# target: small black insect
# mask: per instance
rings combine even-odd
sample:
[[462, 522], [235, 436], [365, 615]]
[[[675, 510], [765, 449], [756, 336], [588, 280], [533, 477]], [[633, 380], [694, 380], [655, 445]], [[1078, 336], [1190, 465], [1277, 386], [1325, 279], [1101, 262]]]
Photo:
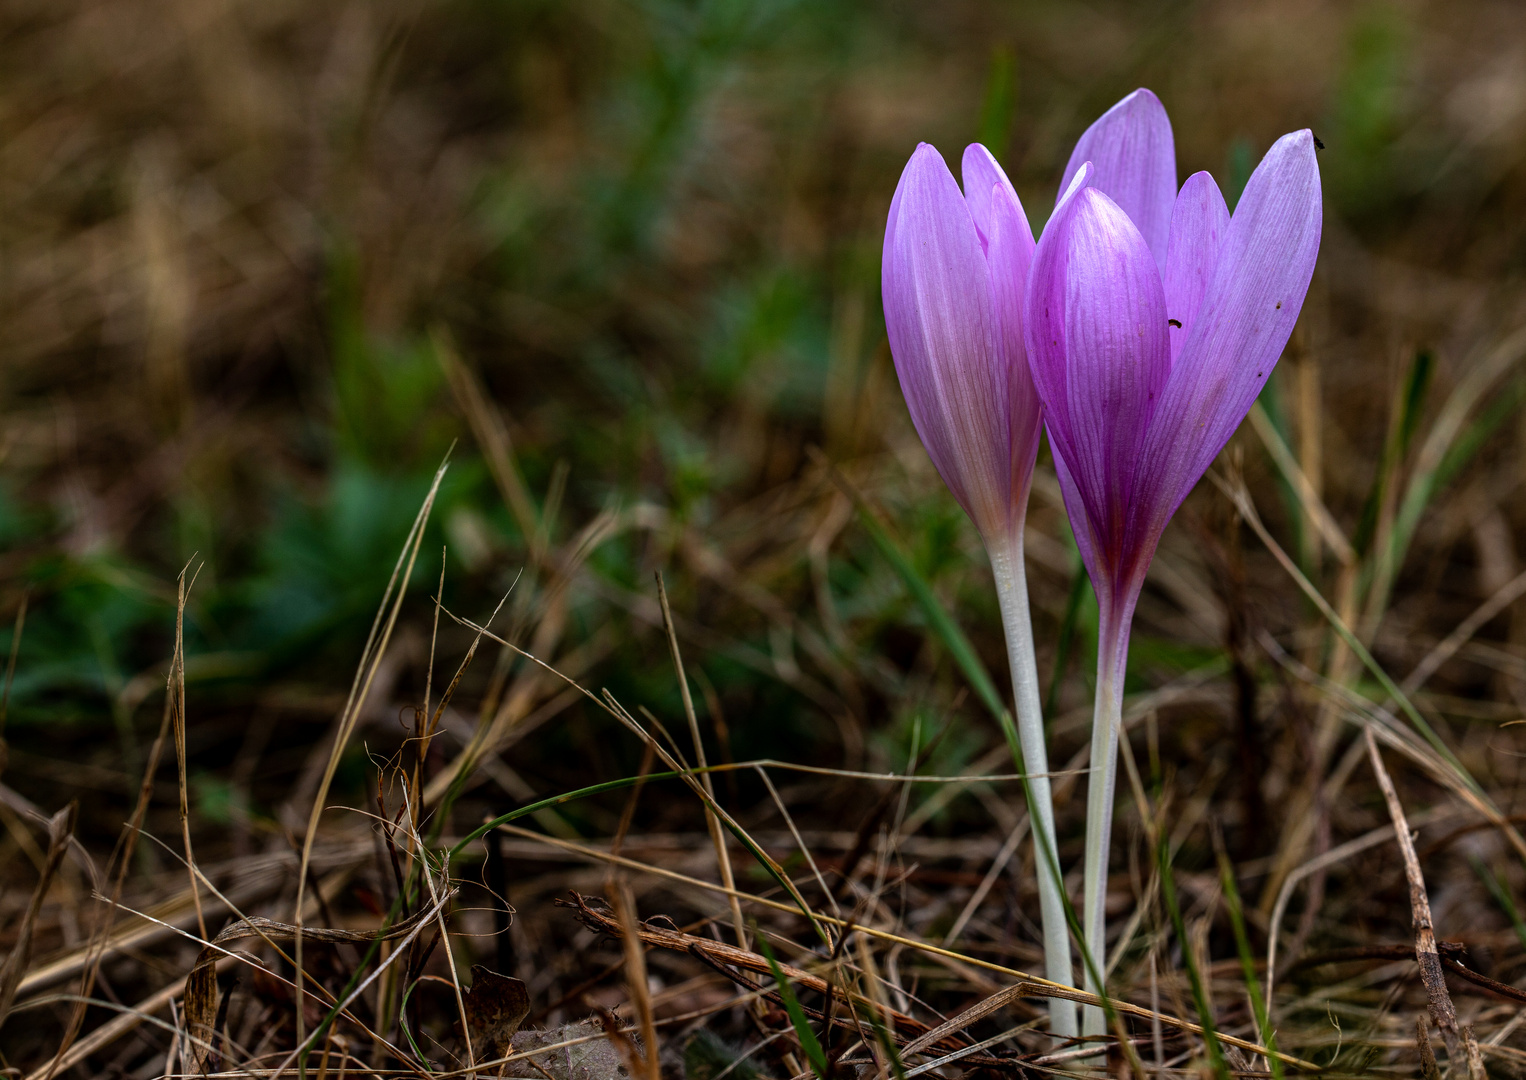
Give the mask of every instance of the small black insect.
[[1321, 151], [1325, 149], [1325, 145], [1318, 137], [1311, 132], [1313, 139], [1314, 145], [1317, 151]]
[[1168, 323], [1169, 325], [1177, 328], [1181, 328], [1183, 324], [1179, 320], [1173, 319], [1168, 319]]

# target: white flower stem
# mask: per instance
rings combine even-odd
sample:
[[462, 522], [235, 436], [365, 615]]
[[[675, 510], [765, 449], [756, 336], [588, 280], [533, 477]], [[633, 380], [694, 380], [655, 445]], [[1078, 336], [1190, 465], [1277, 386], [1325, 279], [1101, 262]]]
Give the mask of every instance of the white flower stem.
[[[1121, 728], [1121, 707], [1128, 634], [1128, 623], [1103, 606], [1098, 638], [1098, 664], [1090, 758], [1091, 770], [1088, 782], [1086, 841], [1084, 859], [1084, 893], [1083, 922], [1085, 944], [1091, 963], [1084, 966], [1086, 990], [1101, 995], [1105, 990], [1092, 979], [1092, 972], [1103, 973], [1106, 968], [1106, 901], [1110, 838], [1115, 797], [1118, 739]], [[1101, 1035], [1106, 1029], [1103, 1009], [1088, 1005], [1083, 1009], [1082, 1034]]]
[[[1021, 525], [1005, 544], [991, 544], [990, 552], [1008, 652], [1015, 701], [1016, 723], [1023, 771], [1028, 775], [1027, 789], [1036, 843], [1036, 865], [1047, 979], [1065, 985], [1073, 985], [1069, 933], [1058, 866], [1048, 761], [1026, 583]], [[1054, 997], [1049, 1002], [1051, 1034], [1069, 1039], [1078, 1033], [1075, 1003]]]

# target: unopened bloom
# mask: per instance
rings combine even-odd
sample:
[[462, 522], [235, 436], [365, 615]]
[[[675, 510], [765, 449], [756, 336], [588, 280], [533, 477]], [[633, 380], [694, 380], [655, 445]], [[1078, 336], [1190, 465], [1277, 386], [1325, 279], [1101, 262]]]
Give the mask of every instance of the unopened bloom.
[[[905, 167], [890, 208], [883, 251], [882, 288], [887, 331], [896, 368], [915, 428], [945, 483], [976, 525], [990, 555], [1008, 648], [1020, 748], [1037, 833], [1049, 853], [1036, 859], [1048, 978], [1063, 985], [1071, 982], [1069, 939], [1060, 882], [1051, 860], [1055, 844], [1048, 769], [1023, 560], [1023, 524], [1041, 430], [1041, 410], [1026, 355], [1023, 312], [1035, 243], [1023, 209], [1002, 168], [982, 145], [968, 146], [963, 157], [963, 193], [935, 148], [922, 143]], [[1073, 1003], [1057, 998], [1051, 1004], [1051, 1030], [1065, 1037], [1077, 1033]]]
[[1140, 89], [1116, 105], [1082, 136], [1066, 172], [1059, 203], [1036, 248], [1025, 311], [1028, 354], [1073, 532], [1099, 599], [1098, 701], [1093, 734], [1086, 865], [1086, 937], [1098, 963], [1102, 963], [1102, 912], [1115, 771], [1116, 740], [1131, 617], [1147, 570], [1167, 522], [1247, 414], [1289, 339], [1312, 277], [1321, 230], [1320, 186], [1313, 137], [1307, 129], [1287, 135], [1273, 145], [1251, 177], [1232, 216], [1211, 176], [1197, 172], [1177, 192], [1172, 134], [1164, 108], [1152, 93]]
[[882, 283], [885, 317], [893, 358], [913, 423], [939, 473], [989, 545], [1021, 529], [1041, 428], [1041, 413], [1025, 352], [1022, 311], [1035, 243], [1023, 209], [1004, 172], [982, 145], [970, 145], [963, 158], [965, 189], [962, 193], [936, 148], [921, 143], [904, 169], [891, 205], [883, 250]]

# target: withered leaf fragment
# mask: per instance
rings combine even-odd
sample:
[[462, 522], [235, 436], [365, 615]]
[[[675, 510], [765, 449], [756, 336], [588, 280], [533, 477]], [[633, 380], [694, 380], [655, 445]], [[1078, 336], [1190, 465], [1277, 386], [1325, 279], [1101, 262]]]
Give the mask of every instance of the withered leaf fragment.
[[473, 1050], [478, 1058], [500, 1058], [510, 1054], [512, 1039], [529, 1012], [529, 999], [525, 984], [519, 979], [499, 974], [482, 965], [474, 965], [471, 970], [473, 981], [463, 1000]]

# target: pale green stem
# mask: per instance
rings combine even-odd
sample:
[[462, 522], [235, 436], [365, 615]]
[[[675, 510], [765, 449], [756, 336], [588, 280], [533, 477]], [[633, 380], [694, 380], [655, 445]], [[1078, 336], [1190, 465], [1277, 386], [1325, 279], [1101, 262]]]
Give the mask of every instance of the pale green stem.
[[[991, 544], [990, 553], [1008, 650], [1023, 771], [1028, 775], [1029, 809], [1035, 832], [1036, 864], [1047, 978], [1062, 985], [1073, 986], [1069, 931], [1057, 863], [1047, 854], [1057, 851], [1048, 762], [1026, 582], [1022, 533], [1020, 525], [1006, 544]], [[1051, 1033], [1068, 1039], [1078, 1033], [1075, 1002], [1054, 998], [1049, 1000]]]
[[[1092, 962], [1086, 969], [1086, 990], [1101, 995], [1105, 988], [1094, 984], [1091, 971], [1102, 972], [1106, 967], [1106, 901], [1110, 837], [1115, 797], [1118, 740], [1121, 729], [1123, 684], [1132, 604], [1123, 616], [1111, 604], [1103, 602], [1098, 637], [1098, 663], [1088, 785], [1086, 841], [1084, 859], [1084, 893], [1083, 922], [1085, 945]], [[1082, 1029], [1084, 1035], [1102, 1035], [1105, 1031], [1105, 1017], [1102, 1008], [1087, 1005], [1083, 1011]]]

